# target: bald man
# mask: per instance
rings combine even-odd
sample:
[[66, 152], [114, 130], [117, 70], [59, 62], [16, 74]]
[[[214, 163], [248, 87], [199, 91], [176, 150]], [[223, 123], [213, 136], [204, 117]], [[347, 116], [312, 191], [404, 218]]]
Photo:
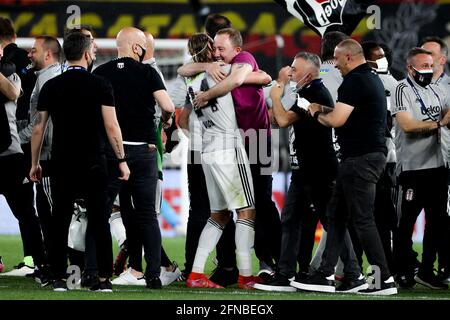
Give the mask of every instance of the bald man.
[[[342, 251], [348, 220], [353, 224], [369, 262], [375, 272], [375, 280], [368, 289], [354, 290], [362, 293], [380, 295], [390, 295], [398, 293], [394, 281], [390, 273], [373, 215], [376, 185], [386, 163], [387, 149], [385, 143], [386, 117], [386, 99], [383, 85], [378, 76], [366, 62], [361, 45], [353, 39], [347, 39], [338, 44], [334, 53], [337, 67], [341, 72], [344, 79], [338, 90], [338, 98], [334, 109], [314, 103], [309, 106], [310, 115], [324, 126], [336, 128], [338, 142], [341, 147], [341, 160], [333, 193], [327, 210], [328, 236], [320, 267], [305, 280], [297, 283], [296, 287], [303, 290], [334, 292], [334, 268]], [[355, 282], [364, 279], [361, 275]], [[353, 285], [350, 281], [347, 285], [351, 287]]]
[[[157, 71], [149, 65], [142, 63], [147, 51], [147, 42], [145, 34], [138, 29], [131, 27], [126, 27], [119, 32], [116, 39], [118, 58], [100, 66], [93, 72], [110, 80], [113, 87], [119, 123], [122, 129], [126, 156], [132, 173], [129, 182], [123, 185], [131, 195], [134, 207], [133, 214], [122, 211], [122, 217], [126, 227], [130, 258], [130, 263], [136, 271], [142, 271], [141, 263], [133, 258], [139, 257], [139, 253], [131, 250], [140, 250], [139, 246], [130, 245], [132, 241], [142, 241], [146, 263], [145, 278], [147, 288], [160, 289], [162, 285], [160, 278], [161, 250], [161, 236], [155, 206], [155, 197], [158, 178], [156, 136], [156, 129], [154, 121], [156, 103], [161, 109], [163, 122], [168, 121], [174, 111], [174, 106]], [[122, 181], [113, 177], [109, 184], [110, 207], [122, 186]], [[113, 157], [110, 164], [112, 168], [116, 168]]]

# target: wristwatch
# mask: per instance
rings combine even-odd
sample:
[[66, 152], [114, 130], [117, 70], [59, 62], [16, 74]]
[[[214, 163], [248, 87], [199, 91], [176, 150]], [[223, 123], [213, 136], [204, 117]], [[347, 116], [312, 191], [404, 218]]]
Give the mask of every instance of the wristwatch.
[[119, 158], [117, 159], [119, 164], [120, 163], [126, 162], [127, 158], [126, 160], [126, 157], [122, 157], [124, 158]]

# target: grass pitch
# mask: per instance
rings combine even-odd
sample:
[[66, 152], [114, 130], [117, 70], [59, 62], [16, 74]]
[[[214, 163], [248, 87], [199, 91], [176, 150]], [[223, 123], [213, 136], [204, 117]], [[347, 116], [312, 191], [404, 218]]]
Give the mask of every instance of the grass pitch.
[[[245, 291], [232, 287], [221, 290], [191, 289], [186, 287], [184, 283], [174, 283], [160, 290], [150, 290], [143, 287], [131, 286], [114, 286], [114, 293], [94, 293], [84, 289], [60, 293], [51, 291], [51, 287], [41, 288], [33, 279], [24, 277], [5, 277], [0, 275], [0, 300], [168, 300], [195, 300], [199, 301], [218, 300], [232, 300], [236, 301], [249, 300], [256, 300], [260, 301], [267, 300], [450, 300], [450, 290], [432, 290], [419, 285], [411, 290], [400, 290], [398, 295], [390, 297], [370, 297], [352, 294], [323, 294], [302, 292], [288, 293], [274, 293], [255, 290], [251, 291]], [[0, 253], [5, 265], [5, 273], [22, 260], [22, 244], [19, 236], [9, 236], [1, 235], [0, 240]], [[182, 269], [184, 261], [184, 237], [164, 238], [163, 243], [167, 253], [171, 259], [177, 261]], [[205, 272], [211, 272], [214, 266], [209, 260]], [[256, 274], [256, 258], [254, 258], [254, 270]]]

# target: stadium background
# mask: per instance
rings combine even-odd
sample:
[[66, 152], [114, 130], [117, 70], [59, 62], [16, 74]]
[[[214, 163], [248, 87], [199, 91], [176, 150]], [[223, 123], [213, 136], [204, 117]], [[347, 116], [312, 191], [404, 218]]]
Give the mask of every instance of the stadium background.
[[[320, 52], [320, 37], [296, 18], [292, 16], [272, 0], [205, 0], [201, 1], [179, 0], [96, 0], [90, 1], [0, 0], [0, 16], [7, 16], [13, 20], [19, 39], [23, 41], [34, 36], [44, 34], [61, 37], [66, 23], [72, 12], [67, 13], [68, 6], [75, 5], [80, 8], [82, 24], [88, 24], [93, 27], [99, 46], [99, 57], [98, 64], [115, 56], [114, 43], [113, 39], [119, 30], [126, 26], [135, 26], [153, 34], [164, 46], [157, 47], [156, 56], [169, 83], [174, 78], [176, 69], [185, 59], [184, 41], [193, 33], [202, 31], [202, 17], [206, 11], [223, 14], [230, 18], [234, 27], [242, 32], [246, 49], [254, 54], [261, 68], [275, 78], [280, 67], [291, 63], [292, 57], [299, 51], [304, 50], [316, 53]], [[450, 10], [450, 0], [401, 1], [397, 0], [382, 0], [373, 2], [381, 8], [381, 29], [369, 30], [367, 18], [362, 20], [351, 36], [358, 40], [377, 40], [387, 43], [394, 51], [394, 60], [392, 71], [399, 78], [404, 72], [404, 61], [408, 49], [416, 45], [419, 39], [428, 35], [436, 35], [442, 37], [450, 45], [450, 22], [447, 17]], [[184, 233], [187, 213], [187, 188], [185, 184], [185, 172], [177, 169], [181, 160], [168, 159], [165, 172], [164, 199], [161, 222], [164, 235], [169, 236]], [[281, 131], [280, 138], [279, 170], [274, 175], [274, 200], [280, 209], [283, 205], [284, 196], [289, 180], [289, 169], [287, 164], [283, 133]], [[2, 196], [0, 198], [0, 234], [18, 234], [17, 223], [7, 207]], [[418, 220], [416, 227], [415, 240], [422, 240], [423, 214]], [[23, 43], [30, 45], [29, 39]], [[182, 141], [182, 145], [186, 146], [186, 141]], [[319, 3], [330, 1], [323, 0]]]

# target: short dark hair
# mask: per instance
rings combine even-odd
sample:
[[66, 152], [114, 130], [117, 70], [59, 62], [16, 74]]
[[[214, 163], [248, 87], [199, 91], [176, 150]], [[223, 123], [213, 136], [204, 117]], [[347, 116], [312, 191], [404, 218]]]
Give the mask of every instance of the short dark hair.
[[68, 35], [63, 44], [63, 50], [67, 61], [73, 61], [80, 60], [85, 51], [89, 50], [92, 43], [90, 38], [86, 35], [80, 32], [76, 32]]
[[227, 34], [229, 37], [232, 44], [236, 47], [241, 47], [243, 46], [243, 42], [241, 34], [238, 30], [231, 28], [226, 28], [218, 31], [216, 35], [223, 34]]
[[440, 48], [441, 53], [447, 57], [448, 55], [448, 47], [446, 43], [439, 37], [435, 36], [429, 36], [424, 38], [420, 41], [419, 46], [423, 46], [425, 43], [430, 42], [435, 42], [439, 44], [441, 49]]
[[94, 32], [91, 26], [89, 25], [79, 25], [81, 26], [70, 28], [65, 28], [64, 33], [64, 39], [71, 34], [74, 33], [85, 31], [89, 31], [94, 37]]
[[60, 61], [61, 59], [62, 49], [58, 39], [52, 36], [45, 35], [35, 37], [36, 40], [40, 39], [43, 40], [43, 46], [45, 50], [50, 50], [52, 54], [54, 59]]
[[416, 56], [420, 54], [427, 54], [431, 56], [432, 53], [429, 51], [425, 49], [417, 47], [413, 47], [408, 53], [407, 58], [407, 63], [410, 64], [412, 59]]
[[219, 30], [232, 27], [231, 21], [225, 16], [218, 14], [211, 14], [207, 16], [205, 23], [205, 30], [208, 35], [212, 38], [214, 38], [216, 34]]
[[322, 39], [321, 48], [321, 55], [322, 61], [325, 61], [330, 60], [334, 58], [334, 51], [336, 46], [342, 41], [350, 38], [349, 36], [341, 32], [337, 31], [331, 31], [324, 34]]
[[378, 49], [376, 48], [381, 48], [379, 44], [377, 42], [373, 41], [364, 41], [366, 42], [362, 42], [361, 45], [363, 49], [363, 53], [366, 60], [372, 60], [368, 58], [371, 56], [373, 50]]
[[10, 41], [14, 38], [15, 34], [15, 32], [13, 24], [11, 20], [7, 18], [3, 17], [0, 17], [0, 40], [6, 40]]

